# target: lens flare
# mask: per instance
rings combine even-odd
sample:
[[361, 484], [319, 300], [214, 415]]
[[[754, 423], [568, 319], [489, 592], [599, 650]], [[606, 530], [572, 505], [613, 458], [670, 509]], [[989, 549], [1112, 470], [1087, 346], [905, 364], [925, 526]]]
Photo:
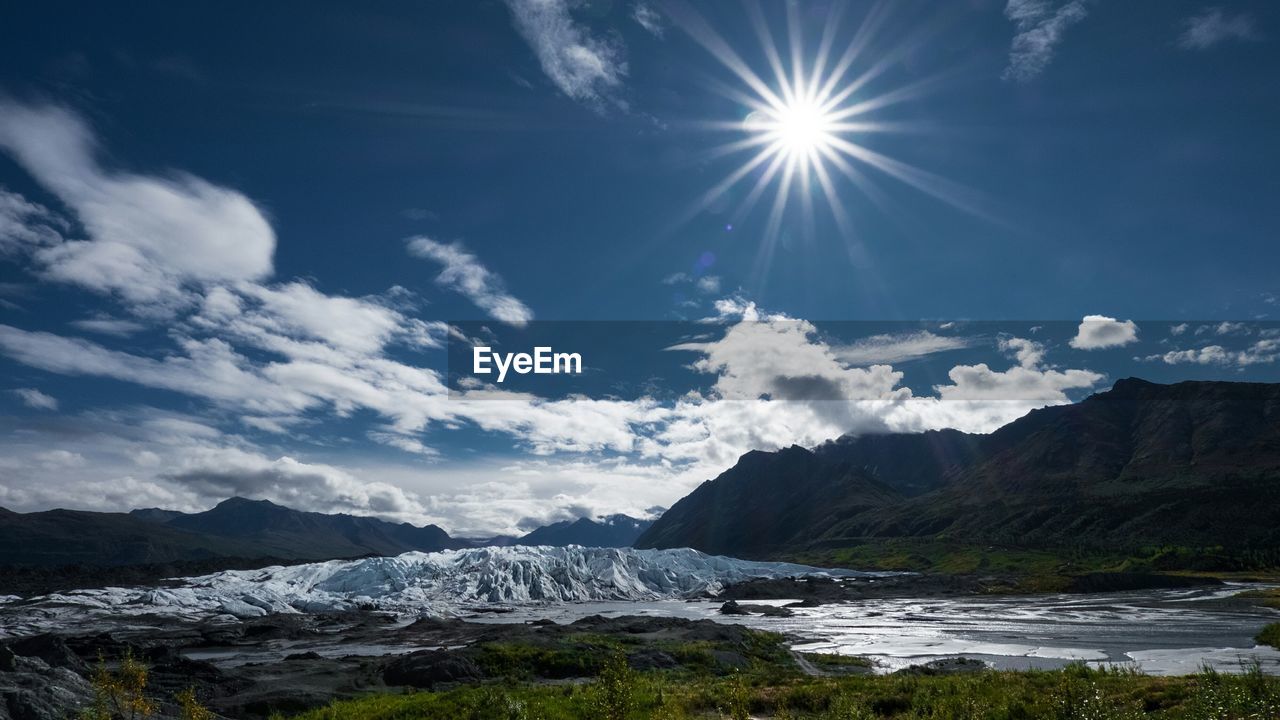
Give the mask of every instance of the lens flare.
[[732, 187], [743, 183], [749, 187], [731, 218], [738, 226], [771, 186], [775, 190], [763, 235], [770, 243], [778, 238], [789, 203], [798, 198], [805, 227], [812, 227], [814, 200], [820, 194], [847, 240], [852, 241], [851, 220], [839, 196], [846, 182], [883, 207], [884, 194], [874, 184], [878, 172], [974, 214], [984, 215], [971, 200], [973, 192], [931, 173], [868, 148], [865, 143], [873, 133], [922, 132], [921, 125], [876, 118], [881, 110], [916, 99], [941, 84], [944, 74], [872, 93], [873, 84], [924, 42], [924, 35], [909, 37], [887, 49], [870, 52], [871, 38], [884, 30], [889, 5], [875, 5], [851, 33], [843, 49], [837, 48], [837, 35], [851, 27], [841, 21], [845, 3], [833, 3], [814, 53], [805, 49], [795, 3], [787, 3], [787, 60], [779, 49], [758, 2], [745, 4], [769, 70], [763, 77], [688, 3], [675, 0], [667, 7], [673, 20], [736, 77], [737, 84], [717, 83], [714, 88], [743, 107], [746, 116], [739, 120], [707, 122], [704, 126], [736, 135], [706, 152], [709, 158], [746, 154], [745, 161], [704, 194], [680, 221], [722, 202]]

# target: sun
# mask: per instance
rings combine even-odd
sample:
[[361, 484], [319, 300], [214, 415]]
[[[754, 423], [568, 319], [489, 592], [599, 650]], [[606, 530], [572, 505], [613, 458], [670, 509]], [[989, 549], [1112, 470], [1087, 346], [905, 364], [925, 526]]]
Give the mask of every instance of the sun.
[[757, 135], [767, 142], [771, 151], [785, 154], [790, 161], [807, 165], [820, 155], [835, 147], [839, 126], [832, 114], [810, 99], [799, 99], [781, 107], [752, 111], [743, 122], [745, 132]]
[[[877, 175], [890, 177], [967, 211], [966, 190], [938, 176], [872, 149], [871, 138], [877, 134], [920, 132], [922, 125], [884, 118], [886, 109], [918, 98], [938, 87], [945, 74], [885, 87], [889, 73], [913, 48], [911, 41], [872, 51], [872, 38], [884, 27], [888, 4], [879, 4], [853, 28], [840, 20], [845, 3], [833, 3], [814, 52], [806, 50], [795, 3], [787, 3], [786, 52], [774, 41], [772, 27], [758, 3], [746, 3], [748, 17], [755, 29], [768, 72], [759, 73], [688, 4], [672, 4], [672, 19], [735, 76], [737, 83], [713, 81], [715, 90], [740, 106], [744, 115], [736, 121], [709, 121], [701, 125], [731, 134], [727, 141], [707, 149], [706, 158], [745, 155], [745, 160], [703, 195], [677, 222], [682, 222], [732, 196], [737, 203], [730, 227], [737, 227], [771, 187], [775, 189], [764, 229], [765, 240], [774, 240], [783, 227], [788, 206], [797, 201], [805, 213], [800, 218], [812, 228], [815, 200], [822, 198], [846, 239], [853, 236], [844, 193], [851, 187], [874, 202], [882, 204], [884, 195], [876, 186]], [[746, 194], [731, 192], [736, 185], [746, 185]]]

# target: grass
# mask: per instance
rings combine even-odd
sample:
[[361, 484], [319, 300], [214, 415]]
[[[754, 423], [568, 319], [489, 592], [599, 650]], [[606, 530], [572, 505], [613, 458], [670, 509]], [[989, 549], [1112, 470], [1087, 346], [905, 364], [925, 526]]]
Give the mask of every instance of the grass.
[[1280, 588], [1269, 588], [1265, 589], [1253, 590], [1238, 593], [1236, 597], [1243, 598], [1253, 601], [1257, 604], [1275, 609], [1280, 609]]
[[1270, 623], [1263, 628], [1256, 637], [1257, 642], [1267, 645], [1280, 650], [1280, 623]]
[[655, 672], [637, 673], [614, 661], [592, 683], [568, 684], [503, 683], [461, 687], [447, 691], [376, 695], [339, 703], [298, 716], [299, 720], [597, 720], [768, 718], [794, 720], [870, 720], [874, 718], [983, 720], [1133, 720], [1140, 717], [1173, 720], [1242, 720], [1280, 717], [1280, 679], [1262, 675], [1255, 664], [1240, 675], [1226, 675], [1207, 670], [1194, 676], [1156, 678], [1125, 670], [1097, 670], [1075, 665], [1059, 671], [987, 672], [950, 676], [867, 676], [816, 678], [785, 674], [744, 672], [726, 676], [695, 675]]
[[871, 668], [875, 665], [866, 658], [858, 656], [825, 654], [817, 653], [805, 653], [804, 657], [816, 666], [822, 668]]

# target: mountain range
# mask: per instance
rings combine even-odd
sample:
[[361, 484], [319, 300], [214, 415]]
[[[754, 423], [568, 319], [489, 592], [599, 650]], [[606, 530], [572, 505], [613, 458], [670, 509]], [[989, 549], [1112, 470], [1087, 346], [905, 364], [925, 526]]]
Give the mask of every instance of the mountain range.
[[953, 430], [845, 437], [811, 449], [792, 447], [773, 452], [749, 452], [728, 470], [676, 503], [636, 541], [636, 547], [684, 547], [749, 558], [852, 545], [888, 538], [923, 538], [1035, 548], [1086, 548], [1112, 551], [1166, 545], [1248, 551], [1280, 547], [1280, 383], [1184, 382], [1166, 386], [1128, 378], [1076, 404], [1041, 408], [989, 434], [969, 434]]
[[620, 515], [553, 523], [518, 538], [503, 536], [481, 539], [454, 538], [438, 526], [390, 522], [370, 517], [301, 511], [267, 501], [233, 497], [204, 512], [190, 513], [154, 508], [137, 509], [127, 513], [106, 513], [58, 509], [32, 513], [16, 513], [0, 508], [0, 565], [27, 566], [89, 565], [108, 566], [204, 561], [218, 558], [265, 559], [284, 561], [318, 560], [503, 545], [578, 545], [604, 547], [628, 546], [651, 523]]
[[189, 513], [153, 508], [117, 513], [55, 510], [22, 514], [0, 509], [0, 566], [50, 567], [77, 564], [94, 567], [197, 562], [202, 569], [237, 560], [305, 561], [498, 545], [552, 545], [682, 547], [745, 558], [788, 556], [814, 549], [847, 547], [899, 537], [1020, 547], [1122, 550], [1166, 546], [1273, 552], [1280, 546], [1280, 384], [1195, 382], [1161, 385], [1129, 378], [1078, 403], [1039, 409], [989, 434], [969, 434], [954, 430], [844, 437], [810, 449], [795, 446], [773, 452], [749, 451], [733, 467], [697, 488], [654, 521], [618, 515], [556, 522], [517, 538], [457, 539], [435, 525], [417, 526], [367, 517], [299, 511], [262, 500], [231, 498], [204, 512]]

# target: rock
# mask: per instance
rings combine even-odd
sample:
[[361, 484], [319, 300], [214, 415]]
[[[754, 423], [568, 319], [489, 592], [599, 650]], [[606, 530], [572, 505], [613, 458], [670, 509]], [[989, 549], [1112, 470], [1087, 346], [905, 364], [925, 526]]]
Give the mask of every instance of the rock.
[[383, 672], [383, 680], [389, 685], [408, 686], [425, 689], [431, 689], [442, 683], [453, 683], [474, 682], [484, 679], [484, 673], [474, 661], [460, 654], [444, 650], [434, 650], [417, 652], [397, 659], [388, 664]]
[[293, 653], [285, 656], [284, 660], [288, 661], [305, 660], [321, 660], [322, 656], [313, 651], [306, 651], [308, 652]]
[[74, 672], [64, 668], [51, 668], [40, 659], [16, 656], [14, 670], [0, 674], [0, 718], [7, 720], [63, 720], [68, 717], [75, 717], [78, 710], [91, 702], [92, 690], [88, 682]]
[[627, 659], [629, 665], [633, 670], [642, 671], [661, 669], [668, 669], [677, 667], [681, 664], [671, 654], [652, 648], [644, 648], [629, 655]]
[[740, 604], [731, 599], [722, 605], [719, 612], [726, 615], [748, 615], [757, 614], [772, 617], [791, 617], [794, 613], [786, 607], [754, 604]]
[[55, 635], [49, 634], [41, 634], [12, 641], [6, 646], [14, 655], [41, 659], [49, 666], [55, 668], [66, 668], [77, 671], [83, 671], [87, 669], [85, 663], [71, 650], [63, 639]]
[[964, 657], [938, 659], [919, 665], [913, 665], [898, 671], [893, 674], [904, 675], [920, 675], [927, 676], [960, 674], [980, 672], [986, 669], [986, 664], [981, 661]]
[[16, 656], [6, 645], [0, 645], [0, 672], [13, 672], [16, 668]]
[[722, 650], [712, 650], [711, 655], [717, 666], [721, 671], [739, 670], [743, 670], [750, 667], [750, 660], [740, 653], [734, 651]]

